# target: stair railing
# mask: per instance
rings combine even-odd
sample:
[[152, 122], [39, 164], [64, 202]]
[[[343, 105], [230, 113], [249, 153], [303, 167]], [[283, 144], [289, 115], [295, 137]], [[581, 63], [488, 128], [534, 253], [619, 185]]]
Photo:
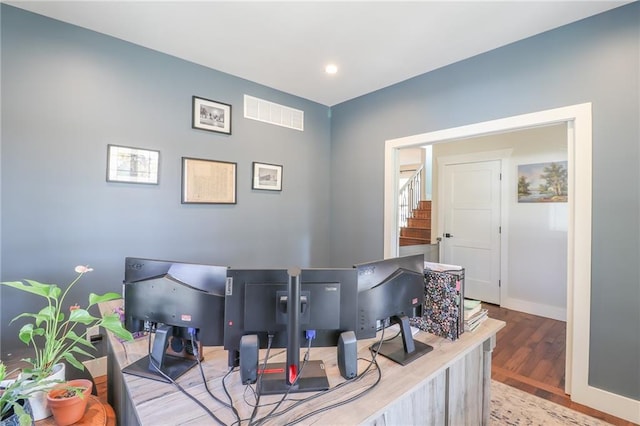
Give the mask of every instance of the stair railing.
[[421, 199], [421, 181], [423, 166], [420, 166], [412, 175], [404, 185], [399, 189], [399, 200], [398, 204], [399, 208], [399, 227], [406, 227], [408, 220], [411, 216], [413, 209], [416, 209]]

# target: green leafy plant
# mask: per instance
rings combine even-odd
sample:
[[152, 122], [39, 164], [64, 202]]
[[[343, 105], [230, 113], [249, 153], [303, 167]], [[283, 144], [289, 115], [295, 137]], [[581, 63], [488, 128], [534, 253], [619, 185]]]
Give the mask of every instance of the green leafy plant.
[[3, 420], [11, 415], [12, 412], [17, 415], [20, 425], [24, 426], [32, 424], [32, 416], [24, 409], [23, 404], [34, 391], [35, 384], [21, 379], [6, 381], [7, 375], [6, 366], [0, 361], [0, 382], [3, 382], [4, 388], [0, 390], [0, 420]]
[[100, 317], [95, 317], [88, 312], [89, 308], [99, 303], [121, 298], [118, 293], [106, 293], [102, 295], [90, 293], [88, 306], [82, 308], [76, 304], [69, 307], [69, 314], [65, 316], [64, 307], [64, 301], [71, 288], [78, 283], [81, 277], [94, 269], [85, 266], [78, 266], [74, 269], [79, 275], [63, 290], [55, 284], [46, 284], [27, 279], [20, 281], [4, 282], [0, 284], [42, 297], [48, 302], [38, 313], [23, 313], [14, 318], [12, 322], [21, 318], [31, 318], [31, 322], [24, 325], [19, 331], [19, 339], [26, 344], [32, 346], [35, 352], [33, 358], [25, 359], [32, 367], [22, 371], [36, 381], [41, 380], [50, 375], [55, 365], [65, 360], [70, 364], [83, 371], [85, 366], [77, 360], [76, 355], [83, 355], [91, 358], [95, 357], [82, 347], [96, 350], [86, 337], [87, 329], [91, 327], [100, 326], [110, 331], [123, 340], [133, 340], [131, 333], [124, 328], [117, 313], [106, 314]]

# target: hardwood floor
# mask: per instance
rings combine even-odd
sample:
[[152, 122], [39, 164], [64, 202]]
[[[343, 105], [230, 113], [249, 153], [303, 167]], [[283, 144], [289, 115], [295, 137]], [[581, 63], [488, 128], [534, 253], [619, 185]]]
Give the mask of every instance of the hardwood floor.
[[554, 320], [507, 309], [494, 305], [482, 303], [489, 310], [489, 317], [505, 321], [507, 326], [497, 333], [497, 343], [492, 355], [492, 378], [496, 380], [542, 398], [602, 420], [617, 426], [639, 426], [634, 423], [624, 420], [571, 401], [569, 396], [564, 393], [565, 377], [566, 322]]

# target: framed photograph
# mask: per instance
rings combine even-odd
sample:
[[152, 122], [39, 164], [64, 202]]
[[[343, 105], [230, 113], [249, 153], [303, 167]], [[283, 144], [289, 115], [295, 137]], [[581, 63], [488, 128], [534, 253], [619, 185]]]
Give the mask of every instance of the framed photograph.
[[219, 204], [236, 204], [236, 163], [203, 159], [199, 159], [182, 157], [182, 203]]
[[211, 100], [193, 96], [192, 117], [192, 128], [227, 134], [231, 135], [231, 105]]
[[282, 191], [282, 174], [283, 168], [281, 165], [277, 165], [255, 162], [253, 162], [253, 166], [252, 189], [276, 191]]
[[517, 184], [518, 192], [518, 203], [538, 203], [561, 202], [567, 202], [568, 196], [568, 176], [567, 171], [568, 165], [567, 161], [552, 162], [531, 164], [518, 165], [518, 180]]
[[159, 168], [159, 161], [160, 151], [114, 145], [109, 144], [107, 147], [107, 174], [106, 181], [111, 182], [135, 183], [144, 184], [158, 184]]

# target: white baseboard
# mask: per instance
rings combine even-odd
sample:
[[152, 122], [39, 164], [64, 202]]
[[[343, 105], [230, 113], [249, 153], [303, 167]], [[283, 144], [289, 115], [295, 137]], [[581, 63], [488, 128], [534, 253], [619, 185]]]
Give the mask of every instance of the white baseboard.
[[501, 302], [500, 306], [505, 308], [553, 319], [566, 322], [567, 316], [567, 311], [566, 307], [561, 307], [536, 303], [514, 298], [508, 298]]
[[574, 394], [571, 395], [571, 400], [576, 402], [629, 421], [635, 423], [640, 424], [640, 401], [629, 398], [587, 385], [584, 389], [584, 393]]
[[85, 361], [83, 363], [85, 367], [89, 371], [93, 378], [103, 376], [107, 374], [107, 356], [101, 357]]

